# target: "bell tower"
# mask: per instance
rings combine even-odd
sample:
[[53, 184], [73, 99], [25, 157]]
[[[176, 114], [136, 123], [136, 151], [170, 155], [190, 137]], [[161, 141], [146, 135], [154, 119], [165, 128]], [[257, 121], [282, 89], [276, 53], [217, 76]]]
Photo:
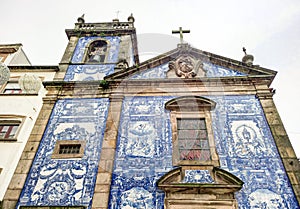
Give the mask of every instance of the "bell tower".
[[[66, 206], [74, 208], [92, 208], [92, 205], [108, 205], [110, 179], [112, 174], [112, 164], [114, 157], [115, 144], [110, 136], [117, 136], [117, 130], [122, 101], [122, 97], [110, 94], [115, 85], [105, 80], [107, 76], [119, 71], [124, 72], [130, 67], [139, 64], [137, 45], [136, 30], [134, 26], [134, 17], [130, 15], [127, 22], [122, 22], [115, 18], [112, 22], [86, 23], [83, 14], [75, 24], [74, 29], [67, 29], [66, 33], [69, 40], [64, 54], [58, 66], [53, 81], [43, 81], [47, 93], [43, 99], [43, 104], [36, 123], [23, 152], [29, 151], [34, 155], [28, 160], [26, 154], [22, 156], [19, 165], [26, 170], [16, 172], [14, 178], [18, 178], [18, 172], [22, 172], [23, 178], [18, 187], [10, 186], [16, 195], [12, 198], [8, 192], [4, 199], [3, 208], [22, 208], [36, 206], [46, 207], [50, 206]], [[29, 164], [23, 165], [24, 160]], [[37, 137], [36, 132], [40, 132]]]
[[103, 80], [104, 77], [108, 75], [139, 63], [138, 51], [137, 46], [136, 30], [134, 26], [134, 22], [135, 20], [132, 14], [128, 18], [128, 22], [120, 22], [119, 19], [113, 19], [112, 22], [90, 23], [86, 23], [83, 15], [77, 19], [74, 29], [66, 29], [66, 33], [68, 37], [69, 41], [64, 54], [59, 64], [60, 70], [55, 79], [57, 80], [72, 81], [80, 81]]

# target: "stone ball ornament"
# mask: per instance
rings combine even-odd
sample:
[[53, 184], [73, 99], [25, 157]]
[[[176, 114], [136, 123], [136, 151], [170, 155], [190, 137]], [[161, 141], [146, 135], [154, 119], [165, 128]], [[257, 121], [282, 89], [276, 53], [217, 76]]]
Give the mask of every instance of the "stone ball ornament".
[[2, 85], [8, 81], [10, 77], [10, 71], [9, 69], [4, 63], [0, 62], [0, 85]]
[[37, 94], [41, 88], [42, 84], [41, 80], [38, 76], [31, 74], [25, 74], [19, 78], [19, 84], [22, 90], [22, 92], [27, 93], [33, 94]]

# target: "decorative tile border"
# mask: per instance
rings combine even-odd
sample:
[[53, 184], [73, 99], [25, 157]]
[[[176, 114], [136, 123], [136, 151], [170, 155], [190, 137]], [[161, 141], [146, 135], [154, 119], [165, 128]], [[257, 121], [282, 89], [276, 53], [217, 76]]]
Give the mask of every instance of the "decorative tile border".
[[65, 76], [64, 81], [84, 81], [99, 80], [103, 80], [104, 77], [108, 75], [113, 73], [115, 65], [113, 64], [108, 64], [104, 65], [69, 65]]
[[185, 176], [182, 182], [185, 183], [214, 183], [214, 181], [211, 176], [208, 170], [185, 170]]

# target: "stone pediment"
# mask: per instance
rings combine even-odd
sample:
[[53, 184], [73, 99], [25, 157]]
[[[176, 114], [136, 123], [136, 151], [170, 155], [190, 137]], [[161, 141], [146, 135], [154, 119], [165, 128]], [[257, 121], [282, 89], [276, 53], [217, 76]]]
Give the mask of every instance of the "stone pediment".
[[110, 80], [120, 79], [123, 80], [142, 80], [161, 79], [159, 80], [178, 79], [205, 78], [209, 79], [212, 78], [243, 78], [271, 77], [270, 82], [275, 77], [276, 73], [275, 71], [264, 68], [257, 65], [252, 65], [250, 66], [243, 62], [224, 57], [200, 50], [193, 48], [186, 44], [179, 44], [177, 48], [168, 52], [148, 60], [139, 64], [108, 75], [103, 79]]
[[181, 167], [172, 170], [160, 178], [157, 183], [158, 188], [165, 192], [164, 208], [169, 209], [177, 209], [181, 208], [188, 209], [201, 209], [205, 208], [226, 209], [237, 209], [238, 207], [237, 202], [234, 197], [234, 192], [238, 191], [242, 188], [243, 182], [234, 175], [220, 168], [209, 166], [207, 167], [191, 166]]
[[223, 194], [234, 193], [242, 188], [243, 182], [239, 178], [232, 174], [222, 169], [215, 167], [213, 169], [203, 170], [204, 169], [196, 170], [186, 170], [180, 167], [173, 170], [169, 172], [160, 178], [157, 183], [158, 187], [167, 193], [172, 193], [195, 194]]

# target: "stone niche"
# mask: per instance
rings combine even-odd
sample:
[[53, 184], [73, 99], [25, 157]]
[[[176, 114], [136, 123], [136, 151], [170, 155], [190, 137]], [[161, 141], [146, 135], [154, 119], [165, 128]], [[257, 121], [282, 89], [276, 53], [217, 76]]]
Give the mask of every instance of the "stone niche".
[[232, 174], [222, 169], [215, 167], [199, 168], [189, 166], [185, 167], [180, 167], [173, 170], [161, 177], [157, 183], [159, 188], [165, 192], [164, 208], [167, 209], [228, 209], [236, 209], [238, 208], [236, 199], [234, 197], [234, 193], [242, 188], [243, 182], [238, 178]]

